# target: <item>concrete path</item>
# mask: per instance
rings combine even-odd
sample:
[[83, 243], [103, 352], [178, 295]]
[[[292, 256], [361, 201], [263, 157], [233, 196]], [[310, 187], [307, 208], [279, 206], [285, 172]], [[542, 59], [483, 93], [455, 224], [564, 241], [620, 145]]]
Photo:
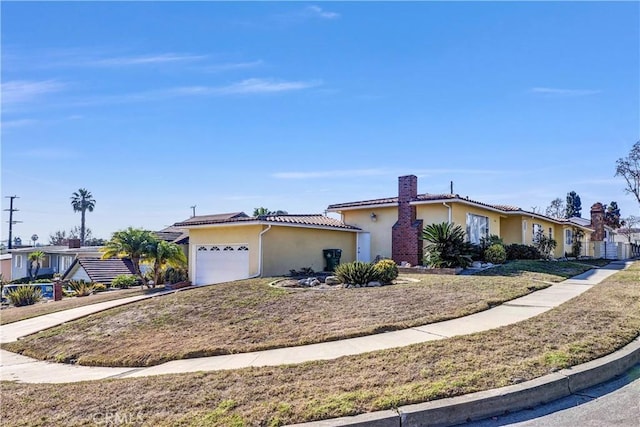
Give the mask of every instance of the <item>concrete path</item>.
[[[631, 263], [615, 262], [605, 267], [592, 270], [543, 290], [508, 302], [492, 309], [464, 317], [408, 329], [331, 342], [238, 354], [178, 360], [147, 368], [119, 368], [91, 367], [44, 362], [0, 350], [0, 379], [32, 383], [61, 383], [110, 378], [138, 377], [165, 374], [230, 369], [300, 363], [309, 361], [334, 359], [339, 357], [398, 347], [482, 331], [518, 322], [535, 316], [551, 309], [577, 296]], [[37, 318], [2, 326], [2, 343], [19, 337], [72, 319], [59, 321], [67, 312], [60, 312], [57, 319], [45, 315], [39, 328]], [[23, 329], [23, 322], [27, 322], [28, 329]]]

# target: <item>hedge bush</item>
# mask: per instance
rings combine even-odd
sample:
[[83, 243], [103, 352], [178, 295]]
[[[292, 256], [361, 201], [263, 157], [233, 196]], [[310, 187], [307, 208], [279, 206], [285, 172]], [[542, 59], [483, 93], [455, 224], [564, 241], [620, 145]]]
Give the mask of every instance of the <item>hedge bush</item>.
[[540, 252], [536, 247], [528, 245], [520, 244], [511, 244], [506, 246], [507, 260], [537, 260], [543, 257]]
[[399, 273], [397, 264], [393, 260], [389, 259], [383, 259], [374, 264], [374, 269], [378, 276], [378, 280], [383, 284], [391, 284], [393, 280], [397, 278]]
[[493, 244], [486, 249], [484, 253], [484, 257], [486, 261], [495, 264], [501, 264], [505, 262], [507, 258], [507, 253], [505, 247], [501, 244]]
[[114, 278], [112, 282], [112, 286], [118, 288], [128, 288], [132, 286], [134, 286], [138, 284], [138, 280], [135, 276], [131, 275], [119, 275]]

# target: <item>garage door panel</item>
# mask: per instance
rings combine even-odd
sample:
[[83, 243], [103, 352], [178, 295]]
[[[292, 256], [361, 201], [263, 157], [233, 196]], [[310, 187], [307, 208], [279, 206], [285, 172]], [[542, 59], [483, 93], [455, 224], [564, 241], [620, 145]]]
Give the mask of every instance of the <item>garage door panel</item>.
[[218, 283], [248, 278], [250, 276], [249, 269], [249, 250], [248, 245], [202, 245], [198, 247], [196, 254], [196, 275], [195, 284], [198, 285]]

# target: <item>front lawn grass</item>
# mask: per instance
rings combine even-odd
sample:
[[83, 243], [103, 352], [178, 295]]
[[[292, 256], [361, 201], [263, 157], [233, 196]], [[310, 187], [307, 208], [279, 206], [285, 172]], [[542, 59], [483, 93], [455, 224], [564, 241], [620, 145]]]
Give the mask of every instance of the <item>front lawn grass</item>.
[[494, 330], [437, 341], [332, 360], [277, 367], [270, 367], [129, 379], [121, 379], [65, 384], [30, 384], [2, 383], [3, 406], [0, 424], [10, 426], [91, 425], [107, 416], [133, 420], [130, 424], [156, 426], [272, 426], [351, 415], [496, 388], [531, 379], [606, 355], [627, 344], [640, 334], [640, 262], [636, 262], [630, 269], [620, 272], [567, 303], [531, 319]]
[[39, 316], [92, 304], [135, 296], [154, 293], [165, 290], [163, 287], [151, 289], [143, 289], [137, 288], [133, 289], [120, 289], [97, 293], [83, 297], [66, 297], [59, 301], [45, 301], [29, 306], [4, 308], [0, 312], [0, 325], [6, 324]]
[[101, 366], [150, 366], [171, 360], [260, 350], [328, 341], [411, 327], [472, 314], [549, 285], [524, 278], [412, 275], [419, 282], [374, 288], [344, 289], [324, 291], [282, 289], [267, 286], [272, 279], [252, 279], [181, 292], [116, 308], [50, 329], [16, 342], [3, 345], [5, 349], [41, 359]]
[[518, 277], [550, 282], [559, 282], [587, 271], [596, 267], [607, 265], [611, 261], [598, 259], [600, 260], [570, 261], [555, 261], [529, 260], [511, 261], [495, 267], [478, 272], [474, 276], [497, 276]]

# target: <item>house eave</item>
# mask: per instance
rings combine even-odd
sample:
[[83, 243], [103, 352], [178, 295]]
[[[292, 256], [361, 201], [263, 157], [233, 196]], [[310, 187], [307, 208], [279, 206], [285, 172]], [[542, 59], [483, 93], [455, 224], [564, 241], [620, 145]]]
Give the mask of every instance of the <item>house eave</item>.
[[398, 207], [398, 202], [392, 203], [383, 203], [364, 205], [344, 207], [335, 208], [331, 208], [327, 209], [327, 212], [339, 213], [343, 211], [364, 210], [376, 208]]

